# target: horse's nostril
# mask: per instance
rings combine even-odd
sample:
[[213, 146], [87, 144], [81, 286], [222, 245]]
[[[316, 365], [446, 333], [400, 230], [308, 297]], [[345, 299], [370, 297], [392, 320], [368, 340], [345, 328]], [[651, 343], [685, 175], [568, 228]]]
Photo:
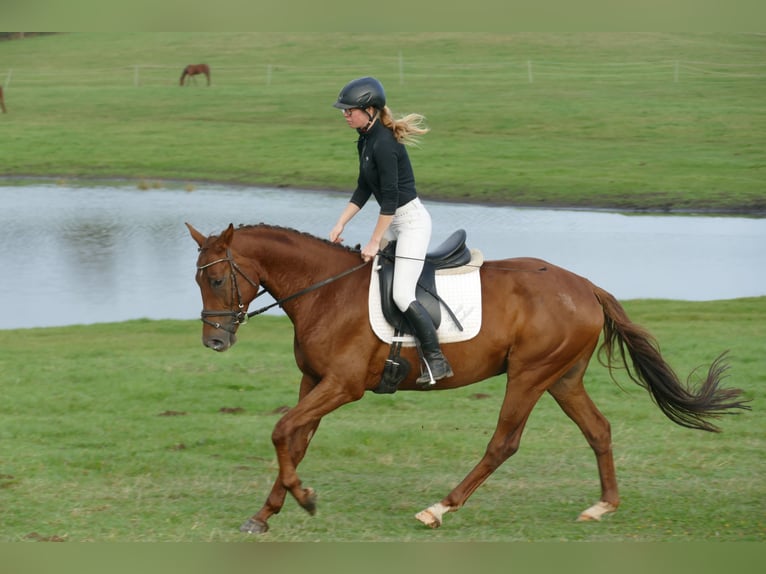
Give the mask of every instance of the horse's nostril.
[[210, 348], [216, 351], [221, 351], [226, 349], [226, 343], [220, 339], [214, 339], [209, 339], [205, 341], [205, 345]]

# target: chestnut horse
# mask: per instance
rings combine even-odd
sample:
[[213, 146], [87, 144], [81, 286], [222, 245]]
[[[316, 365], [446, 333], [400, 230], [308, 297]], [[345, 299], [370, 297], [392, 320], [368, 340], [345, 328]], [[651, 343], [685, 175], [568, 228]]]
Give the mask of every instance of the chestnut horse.
[[5, 104], [3, 90], [3, 88], [0, 84], [0, 109], [3, 113], [7, 113], [6, 107]]
[[202, 74], [206, 75], [207, 81], [207, 85], [210, 86], [210, 67], [206, 64], [198, 64], [196, 65], [187, 65], [184, 69], [181, 76], [179, 85], [183, 86], [185, 82], [187, 77], [192, 78], [197, 75]]
[[[604, 338], [598, 354], [611, 370], [613, 361], [625, 366], [632, 380], [647, 389], [657, 406], [675, 423], [688, 428], [717, 432], [709, 418], [749, 408], [738, 390], [718, 386], [727, 368], [721, 355], [712, 364], [698, 391], [687, 388], [664, 360], [652, 335], [629, 319], [619, 302], [610, 294], [579, 275], [538, 259], [520, 258], [484, 262], [480, 270], [483, 323], [478, 335], [467, 341], [441, 345], [455, 375], [436, 383], [435, 388], [453, 390], [506, 372], [507, 385], [496, 429], [479, 463], [443, 500], [418, 513], [415, 517], [430, 528], [441, 526], [444, 514], [461, 508], [473, 492], [505, 461], [517, 451], [526, 421], [541, 395], [547, 390], [582, 432], [595, 454], [601, 486], [601, 500], [581, 513], [578, 520], [596, 520], [618, 508], [619, 500], [611, 443], [610, 425], [587, 395], [582, 379], [602, 333]], [[377, 338], [369, 323], [370, 263], [360, 263], [360, 252], [295, 230], [261, 224], [227, 229], [220, 234], [207, 237], [186, 223], [199, 248], [196, 277], [202, 296], [202, 344], [218, 352], [227, 351], [235, 342], [239, 324], [269, 307], [248, 313], [248, 307], [259, 292], [269, 292], [294, 324], [294, 355], [302, 375], [298, 403], [278, 420], [271, 435], [280, 470], [263, 507], [239, 528], [245, 533], [266, 533], [269, 518], [282, 509], [288, 491], [309, 514], [316, 512], [316, 492], [304, 487], [296, 471], [323, 416], [348, 403], [356, 401], [379, 384], [390, 346]], [[398, 389], [416, 390], [417, 369], [413, 369]], [[414, 347], [404, 347], [401, 355], [414, 365], [420, 364]]]

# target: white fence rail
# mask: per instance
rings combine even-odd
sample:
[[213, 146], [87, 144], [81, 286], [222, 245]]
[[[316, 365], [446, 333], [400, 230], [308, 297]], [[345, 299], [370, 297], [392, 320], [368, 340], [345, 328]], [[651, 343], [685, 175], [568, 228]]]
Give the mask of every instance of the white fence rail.
[[[540, 60], [494, 61], [444, 65], [415, 59], [406, 60], [401, 57], [392, 59], [390, 76], [398, 78], [400, 84], [440, 79], [486, 81], [504, 80], [513, 83], [536, 83], [577, 80], [595, 82], [672, 82], [697, 81], [705, 79], [728, 80], [766, 80], [766, 63], [747, 64], [677, 60], [642, 62], [607, 62], [577, 63]], [[32, 88], [53, 83], [80, 88], [178, 85], [184, 65], [154, 64], [134, 64], [115, 68], [26, 69], [20, 68], [5, 69], [3, 87]], [[251, 84], [270, 85], [299, 78], [318, 79], [345, 77], [344, 70], [332, 65], [303, 67], [270, 63], [260, 63], [249, 66], [217, 66], [213, 63], [211, 67], [212, 84]]]

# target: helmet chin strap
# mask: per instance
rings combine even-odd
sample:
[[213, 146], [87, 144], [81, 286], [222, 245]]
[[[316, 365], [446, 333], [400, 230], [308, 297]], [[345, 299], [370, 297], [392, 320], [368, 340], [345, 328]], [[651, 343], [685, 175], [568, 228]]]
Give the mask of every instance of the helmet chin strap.
[[379, 117], [380, 111], [376, 109], [374, 115], [369, 113], [367, 109], [363, 109], [368, 118], [368, 122], [362, 130], [364, 132], [368, 131], [370, 128]]

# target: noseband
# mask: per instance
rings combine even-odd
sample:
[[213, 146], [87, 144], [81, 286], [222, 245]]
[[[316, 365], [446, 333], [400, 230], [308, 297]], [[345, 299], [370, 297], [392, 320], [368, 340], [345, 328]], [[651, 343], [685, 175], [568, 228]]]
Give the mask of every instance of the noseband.
[[[240, 275], [256, 289], [257, 294], [254, 299], [263, 294], [265, 290], [259, 290], [259, 285], [245, 274], [233, 258], [230, 249], [227, 248], [226, 257], [218, 259], [201, 266], [197, 266], [198, 272], [218, 263], [224, 262], [228, 262], [231, 270], [230, 276], [232, 287], [232, 295], [236, 294], [237, 306], [236, 310], [221, 311], [215, 310], [207, 310], [203, 308], [201, 315], [202, 322], [211, 326], [217, 329], [222, 329], [233, 334], [238, 326], [245, 323], [249, 315], [244, 312], [245, 305], [243, 302], [236, 275]], [[232, 317], [232, 321], [227, 325], [214, 321], [209, 320], [208, 317]]]

